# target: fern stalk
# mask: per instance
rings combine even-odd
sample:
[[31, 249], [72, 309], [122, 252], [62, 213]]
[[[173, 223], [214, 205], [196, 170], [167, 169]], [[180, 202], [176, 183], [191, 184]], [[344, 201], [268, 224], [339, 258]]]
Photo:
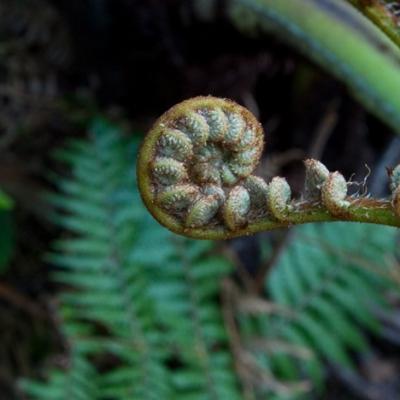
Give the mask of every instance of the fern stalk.
[[230, 9], [232, 20], [246, 31], [258, 32], [258, 28], [274, 33], [283, 40], [289, 42], [346, 84], [354, 96], [368, 109], [399, 133], [400, 119], [400, 50], [381, 30], [344, 0], [232, 0]]

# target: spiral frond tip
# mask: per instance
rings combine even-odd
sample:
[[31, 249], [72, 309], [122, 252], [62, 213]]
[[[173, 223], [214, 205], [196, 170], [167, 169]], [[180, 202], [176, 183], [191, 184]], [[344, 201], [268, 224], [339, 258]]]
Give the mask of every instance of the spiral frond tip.
[[247, 109], [230, 100], [209, 96], [192, 98], [174, 106], [157, 120], [145, 138], [139, 154], [137, 170], [139, 188], [145, 205], [158, 221], [173, 231], [187, 236], [208, 239], [223, 239], [306, 222], [342, 220], [379, 223], [400, 226], [398, 214], [400, 193], [397, 169], [392, 170], [391, 179], [392, 198], [387, 200], [376, 200], [347, 195], [347, 180], [338, 172], [331, 173], [320, 161], [310, 159], [305, 161], [306, 169], [304, 191], [299, 200], [292, 200], [290, 186], [284, 178], [276, 177], [268, 184], [261, 178], [253, 174], [259, 162], [264, 146], [264, 133], [261, 125]]

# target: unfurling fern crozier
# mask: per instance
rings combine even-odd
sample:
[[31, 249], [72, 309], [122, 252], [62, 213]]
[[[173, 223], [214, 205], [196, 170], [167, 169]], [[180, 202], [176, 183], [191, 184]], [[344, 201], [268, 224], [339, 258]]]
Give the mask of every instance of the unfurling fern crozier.
[[156, 219], [176, 232], [194, 232], [198, 230], [235, 230], [244, 227], [248, 222], [248, 215], [257, 210], [265, 197], [266, 185], [264, 181], [251, 175], [259, 161], [263, 148], [263, 131], [261, 125], [248, 110], [232, 101], [210, 97], [197, 97], [179, 104], [169, 110], [156, 122], [146, 138], [141, 150], [138, 167], [139, 184], [144, 201]]
[[138, 184], [143, 199], [148, 209], [159, 222], [174, 232], [195, 238], [214, 239], [223, 239], [286, 226], [293, 224], [317, 221], [348, 220], [400, 225], [400, 221], [393, 208], [394, 200], [373, 200], [365, 198], [347, 196], [347, 182], [339, 172], [330, 173], [323, 164], [315, 160], [306, 160], [306, 182], [303, 196], [297, 201], [292, 201], [290, 187], [284, 178], [276, 177], [268, 184], [261, 178], [253, 174], [262, 154], [264, 143], [264, 133], [261, 125], [248, 110], [232, 101], [209, 96], [192, 98], [174, 106], [159, 118], [147, 135], [142, 145], [138, 160]]

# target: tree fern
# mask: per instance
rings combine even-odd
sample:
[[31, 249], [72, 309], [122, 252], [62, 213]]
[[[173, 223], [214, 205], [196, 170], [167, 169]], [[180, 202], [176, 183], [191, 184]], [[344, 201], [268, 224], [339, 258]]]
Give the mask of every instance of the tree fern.
[[[58, 267], [53, 278], [69, 287], [60, 297], [64, 320], [62, 328], [71, 348], [71, 357], [79, 347], [81, 360], [94, 371], [94, 375], [74, 383], [75, 389], [88, 399], [201, 399], [238, 398], [238, 386], [232, 370], [232, 363], [217, 301], [220, 278], [229, 272], [231, 266], [219, 257], [210, 255], [211, 244], [177, 239], [153, 222], [143, 209], [136, 189], [134, 165], [136, 147], [133, 141], [125, 138], [113, 126], [98, 120], [92, 127], [87, 141], [76, 141], [58, 153], [58, 158], [67, 163], [72, 170], [70, 178], [55, 177], [61, 192], [48, 196], [58, 210], [54, 218], [66, 232], [66, 237], [57, 241], [47, 259]], [[52, 393], [58, 393], [56, 399], [75, 399], [67, 385], [61, 390], [60, 382], [67, 382], [75, 367], [73, 363], [63, 372], [53, 372], [47, 384], [25, 382], [25, 389], [34, 398], [51, 398]], [[84, 385], [89, 384], [95, 388], [86, 393]]]

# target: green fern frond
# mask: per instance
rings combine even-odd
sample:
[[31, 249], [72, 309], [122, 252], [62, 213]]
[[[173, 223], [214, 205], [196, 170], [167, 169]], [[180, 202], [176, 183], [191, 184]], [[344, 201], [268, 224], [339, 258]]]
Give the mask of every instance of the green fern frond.
[[[396, 229], [355, 224], [334, 223], [336, 224], [306, 225], [293, 230], [290, 242], [277, 261], [266, 283], [268, 295], [277, 304], [291, 312], [260, 317], [255, 329], [249, 325], [248, 317], [241, 315], [242, 332], [248, 343], [254, 342], [256, 335], [267, 344], [273, 340], [299, 347], [296, 352], [287, 352], [285, 348], [271, 349], [258, 356], [259, 363], [284, 383], [297, 381], [309, 377], [316, 387], [322, 387], [324, 379], [323, 360], [337, 364], [345, 368], [354, 368], [354, 363], [351, 351], [361, 352], [367, 350], [369, 345], [365, 332], [379, 333], [380, 325], [372, 309], [378, 307], [387, 307], [384, 291], [394, 286], [390, 278], [391, 270], [386, 256], [395, 252]], [[311, 350], [311, 357], [303, 358], [297, 354], [303, 349]], [[299, 394], [292, 393], [290, 399], [302, 398]], [[287, 398], [282, 393], [280, 399]]]
[[98, 398], [98, 391], [96, 383], [98, 375], [96, 370], [86, 358], [83, 354], [75, 353], [70, 355], [69, 360], [69, 364], [66, 370], [53, 370], [48, 378], [46, 383], [25, 380], [21, 382], [20, 386], [23, 391], [33, 399], [42, 400], [90, 400]]
[[[60, 193], [49, 195], [49, 200], [56, 210], [54, 219], [67, 234], [55, 242], [47, 260], [57, 266], [53, 279], [69, 287], [60, 295], [63, 332], [73, 351], [79, 347], [84, 360], [94, 371], [99, 370], [95, 379], [89, 379], [95, 389], [84, 399], [203, 399], [240, 398], [218, 302], [221, 278], [231, 271], [231, 265], [218, 256], [212, 255], [212, 244], [208, 242], [194, 242], [177, 238], [154, 222], [142, 206], [136, 187], [134, 164], [136, 149], [135, 141], [124, 138], [120, 132], [104, 121], [99, 120], [92, 127], [87, 141], [74, 141], [66, 148], [57, 152], [57, 157], [71, 168], [71, 176], [55, 178]], [[35, 387], [56, 390], [58, 383], [51, 379], [53, 373], [65, 380], [76, 368], [72, 365], [64, 372], [53, 372], [47, 384], [25, 383], [26, 392], [35, 395]], [[64, 398], [79, 399], [67, 396], [68, 391], [63, 391]], [[79, 390], [79, 382], [74, 385]]]
[[[218, 300], [221, 279], [232, 270], [231, 264], [221, 257], [212, 254], [213, 243], [204, 241], [193, 241], [174, 236], [164, 229], [155, 229], [151, 217], [146, 214], [137, 246], [132, 250], [131, 256], [137, 265], [147, 272], [150, 284], [149, 291], [156, 308], [157, 319], [164, 332], [163, 338], [164, 346], [168, 346], [171, 356], [178, 365], [172, 372], [172, 384], [174, 392], [174, 399], [219, 399], [223, 398], [236, 399], [240, 398], [235, 374], [232, 367], [233, 361], [228, 349], [227, 339]], [[156, 253], [148, 250], [148, 243], [156, 243]]]
[[228, 351], [226, 334], [220, 310], [217, 304], [221, 278], [231, 271], [231, 265], [225, 260], [218, 256], [206, 255], [211, 249], [211, 244], [206, 242], [197, 242], [176, 238], [176, 266], [174, 271], [163, 269], [163, 281], [168, 284], [159, 283], [153, 286], [153, 294], [157, 299], [156, 303], [159, 307], [160, 317], [172, 334], [170, 340], [182, 365], [173, 372], [173, 384], [179, 394], [176, 398], [187, 399], [240, 399], [235, 375], [232, 369], [233, 361]]
[[[59, 192], [48, 197], [55, 210], [55, 220], [63, 230], [63, 236], [55, 242], [47, 260], [55, 266], [54, 279], [67, 287], [60, 296], [62, 322], [61, 329], [70, 349], [68, 366], [64, 370], [52, 369], [46, 383], [23, 381], [22, 388], [34, 399], [122, 400], [126, 399], [242, 399], [219, 301], [222, 279], [232, 272], [232, 264], [214, 252], [212, 242], [192, 241], [175, 236], [158, 225], [143, 208], [137, 192], [133, 165], [136, 149], [134, 141], [125, 137], [104, 121], [96, 121], [86, 141], [75, 141], [57, 156], [70, 167], [71, 176], [56, 178]], [[294, 230], [292, 240], [279, 259], [267, 282], [268, 295], [280, 309], [276, 312], [256, 318], [239, 311], [237, 317], [245, 353], [252, 357], [245, 372], [250, 380], [253, 398], [299, 399], [312, 386], [323, 387], [325, 360], [351, 368], [354, 363], [350, 351], [362, 351], [369, 347], [364, 331], [379, 332], [379, 324], [371, 310], [375, 306], [386, 307], [384, 292], [389, 286], [385, 254], [394, 251], [394, 232], [390, 229], [361, 225], [318, 225], [307, 225]]]

